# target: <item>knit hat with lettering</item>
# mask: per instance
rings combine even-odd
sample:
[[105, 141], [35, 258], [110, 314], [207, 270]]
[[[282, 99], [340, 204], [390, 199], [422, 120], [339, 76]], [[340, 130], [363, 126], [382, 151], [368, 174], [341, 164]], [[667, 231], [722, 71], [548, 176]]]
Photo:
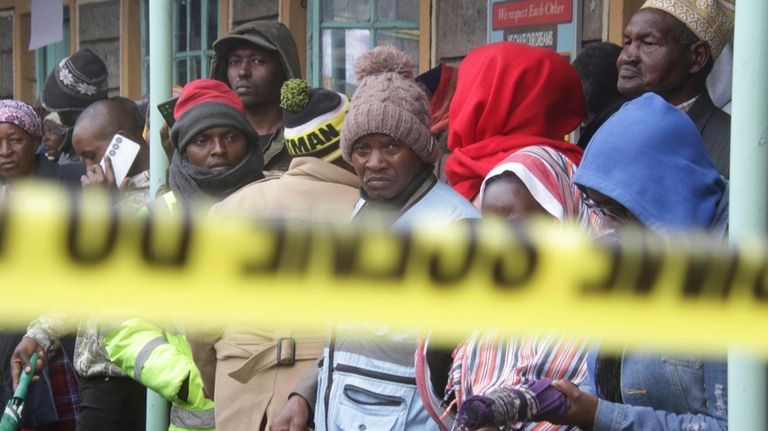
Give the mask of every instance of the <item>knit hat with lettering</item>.
[[359, 82], [358, 87], [353, 96], [341, 135], [341, 148], [344, 159], [351, 163], [351, 153], [353, 144], [361, 137], [377, 133], [388, 135], [411, 148], [422, 161], [428, 164], [434, 164], [439, 156], [439, 151], [430, 134], [431, 121], [428, 98], [425, 92], [413, 79], [414, 64], [408, 55], [390, 46], [380, 46], [361, 55], [355, 65], [355, 74]]
[[180, 95], [174, 109], [174, 117], [176, 121], [171, 130], [170, 135], [172, 144], [182, 153], [192, 137], [205, 130], [214, 127], [230, 126], [239, 130], [244, 134], [249, 144], [257, 144], [258, 136], [244, 115], [244, 106], [237, 94], [223, 82], [211, 79], [198, 79], [187, 84]]
[[94, 102], [107, 98], [107, 84], [108, 72], [105, 63], [89, 48], [84, 48], [63, 59], [57, 64], [47, 77], [41, 97], [41, 103], [43, 107], [52, 112], [81, 111]]
[[713, 59], [717, 58], [726, 44], [730, 39], [733, 33], [734, 23], [734, 0], [647, 0], [641, 7], [661, 10], [675, 17], [687, 27], [700, 39], [707, 42], [710, 46]]
[[283, 121], [285, 146], [292, 157], [312, 156], [331, 163], [341, 155], [340, 145], [340, 133], [349, 105], [348, 99], [345, 95], [322, 88], [311, 89], [306, 80], [292, 79], [285, 82], [281, 90], [281, 106], [283, 110]]

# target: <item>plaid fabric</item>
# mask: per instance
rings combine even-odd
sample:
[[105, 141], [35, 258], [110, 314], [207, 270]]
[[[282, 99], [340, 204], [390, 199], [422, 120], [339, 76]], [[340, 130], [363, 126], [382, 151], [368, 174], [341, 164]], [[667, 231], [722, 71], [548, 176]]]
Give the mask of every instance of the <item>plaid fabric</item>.
[[69, 359], [61, 347], [57, 348], [48, 352], [47, 357], [47, 370], [53, 399], [58, 417], [58, 421], [52, 424], [37, 428], [23, 428], [22, 431], [75, 431], [78, 415], [80, 400], [79, 388], [75, 371]]

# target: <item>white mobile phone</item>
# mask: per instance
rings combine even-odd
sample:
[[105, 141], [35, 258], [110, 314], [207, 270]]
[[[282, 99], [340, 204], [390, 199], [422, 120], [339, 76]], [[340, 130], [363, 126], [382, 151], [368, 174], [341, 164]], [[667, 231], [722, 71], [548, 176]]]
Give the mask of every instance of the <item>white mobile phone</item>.
[[111, 160], [112, 166], [115, 177], [115, 183], [118, 188], [125, 178], [139, 151], [140, 145], [121, 134], [117, 133], [114, 136], [100, 164], [105, 171], [105, 161], [108, 156]]

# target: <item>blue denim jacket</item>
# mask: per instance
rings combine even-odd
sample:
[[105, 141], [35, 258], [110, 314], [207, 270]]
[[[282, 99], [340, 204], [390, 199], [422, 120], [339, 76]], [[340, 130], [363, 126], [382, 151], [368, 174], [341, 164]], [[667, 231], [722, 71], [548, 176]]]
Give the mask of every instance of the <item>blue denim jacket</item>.
[[[598, 404], [593, 430], [597, 431], [634, 430], [638, 431], [653, 430], [683, 430], [714, 431], [727, 430], [727, 363], [717, 361], [705, 361], [698, 358], [663, 355], [625, 353], [622, 360], [621, 381], [621, 388], [624, 404], [600, 400]], [[594, 364], [592, 360], [589, 367], [592, 378], [594, 375]]]

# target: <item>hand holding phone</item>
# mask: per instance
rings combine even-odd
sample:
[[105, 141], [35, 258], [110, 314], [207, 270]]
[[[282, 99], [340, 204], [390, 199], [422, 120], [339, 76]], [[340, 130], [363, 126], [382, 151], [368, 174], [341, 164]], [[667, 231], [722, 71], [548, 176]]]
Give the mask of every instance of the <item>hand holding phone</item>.
[[117, 132], [114, 136], [100, 164], [102, 169], [106, 174], [106, 167], [105, 162], [108, 157], [110, 159], [115, 181], [115, 186], [119, 188], [134, 162], [140, 148], [139, 144]]
[[161, 114], [169, 129], [174, 126], [175, 120], [173, 112], [176, 104], [178, 100], [178, 96], [171, 99], [162, 103], [158, 104], [157, 107]]

